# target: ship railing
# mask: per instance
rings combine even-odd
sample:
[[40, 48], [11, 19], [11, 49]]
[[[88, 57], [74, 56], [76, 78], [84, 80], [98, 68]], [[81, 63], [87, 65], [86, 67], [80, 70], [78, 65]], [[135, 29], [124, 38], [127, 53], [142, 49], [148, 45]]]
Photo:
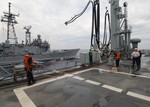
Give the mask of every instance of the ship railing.
[[[35, 77], [42, 76], [49, 74], [58, 73], [65, 72], [65, 71], [80, 67], [80, 64], [79, 59], [60, 59], [58, 60], [51, 60], [45, 64], [45, 62], [37, 62], [37, 64], [33, 69], [33, 73]], [[26, 76], [26, 72], [24, 71], [24, 67], [23, 62], [22, 64], [18, 64], [13, 66], [12, 68], [12, 72], [10, 73], [5, 70], [5, 72], [12, 76], [11, 79], [11, 80], [16, 81], [24, 80], [27, 79]], [[5, 79], [9, 76], [4, 76], [6, 77]]]
[[[22, 79], [26, 79], [26, 72], [24, 68], [24, 65], [22, 64], [18, 64], [20, 65], [14, 65], [13, 70], [13, 79], [16, 83], [18, 80], [18, 78], [24, 80]], [[43, 64], [39, 63], [37, 64], [33, 67], [33, 70], [36, 70], [41, 69], [45, 66]]]
[[11, 76], [13, 75], [7, 71], [4, 67], [0, 65], [0, 81]]

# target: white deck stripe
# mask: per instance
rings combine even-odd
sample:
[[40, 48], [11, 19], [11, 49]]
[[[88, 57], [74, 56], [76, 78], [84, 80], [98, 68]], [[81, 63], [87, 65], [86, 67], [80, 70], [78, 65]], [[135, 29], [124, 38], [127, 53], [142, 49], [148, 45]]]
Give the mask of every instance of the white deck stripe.
[[72, 77], [79, 80], [83, 80], [81, 81], [85, 80], [85, 79], [78, 76], [77, 76]]
[[137, 98], [148, 101], [150, 101], [150, 97], [148, 96], [143, 95], [139, 94], [129, 91], [128, 90], [127, 95]]
[[[112, 73], [122, 74], [126, 75], [135, 76], [134, 74], [122, 72], [114, 72]], [[106, 72], [113, 72], [110, 70], [100, 69], [98, 68], [92, 68], [94, 69]], [[150, 76], [138, 75], [136, 75], [136, 77], [147, 78], [148, 78], [149, 80]]]
[[17, 97], [19, 101], [22, 106], [23, 107], [36, 107], [36, 106], [32, 101], [27, 95], [24, 91], [26, 89], [32, 88], [43, 84], [55, 81], [61, 79], [68, 77], [70, 77], [74, 75], [70, 75], [66, 74], [66, 75], [52, 79], [51, 79], [41, 82], [35, 84], [30, 86], [26, 86], [21, 88], [18, 88], [13, 90]]
[[22, 107], [36, 107], [36, 106], [30, 99], [22, 89], [14, 89], [14, 93], [15, 93]]
[[72, 74], [64, 74], [68, 77], [72, 77], [74, 75]]
[[94, 81], [90, 80], [86, 80], [85, 82], [95, 85], [100, 85], [101, 83]]
[[103, 85], [102, 87], [105, 88], [115, 91], [121, 93], [123, 90], [119, 88], [107, 85]]
[[149, 76], [139, 75], [132, 74], [123, 72], [117, 72], [115, 73], [122, 74], [129, 75], [138, 77], [145, 78], [150, 78]]
[[95, 69], [106, 72], [111, 72], [111, 70], [100, 69], [98, 68], [93, 68]]
[[[37, 83], [31, 86], [26, 86], [21, 88], [15, 89], [14, 88], [14, 93], [15, 93], [18, 99], [22, 106], [23, 107], [36, 107], [36, 106], [30, 99], [26, 94], [24, 91], [26, 89], [38, 86], [39, 85], [40, 85], [51, 82], [61, 79], [68, 77], [72, 77], [75, 74], [79, 74], [90, 70], [95, 69], [107, 72], [110, 72], [110, 70], [106, 70], [97, 68], [92, 68], [90, 69], [79, 71], [75, 73], [71, 74], [67, 74], [63, 76], [52, 79], [48, 79], [47, 81], [42, 81], [44, 82]], [[146, 96], [139, 94], [131, 92], [128, 92], [127, 95], [142, 99], [148, 101], [150, 101], [150, 97], [148, 96]], [[102, 87], [115, 91], [120, 93], [124, 90], [111, 86], [107, 85], [103, 85]], [[98, 85], [102, 83], [94, 82], [96, 81], [86, 80], [87, 83], [92, 83], [90, 84]], [[74, 76], [73, 78], [81, 80], [85, 80], [85, 78], [77, 77], [79, 76]], [[150, 77], [145, 76], [141, 75], [137, 75], [137, 77], [150, 78]], [[116, 72], [118, 73], [128, 75], [134, 75], [132, 74], [120, 72]]]
[[83, 70], [73, 73], [73, 75], [79, 74], [85, 72], [86, 72], [93, 69], [94, 68], [90, 68], [90, 69]]

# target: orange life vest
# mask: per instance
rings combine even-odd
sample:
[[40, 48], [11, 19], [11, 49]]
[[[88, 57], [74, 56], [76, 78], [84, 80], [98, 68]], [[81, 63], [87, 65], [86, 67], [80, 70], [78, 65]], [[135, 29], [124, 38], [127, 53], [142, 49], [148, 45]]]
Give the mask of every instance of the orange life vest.
[[116, 52], [115, 58], [117, 58], [115, 59], [121, 58], [121, 53], [120, 52]]
[[[32, 55], [25, 55], [24, 58], [24, 68], [32, 68], [33, 62], [33, 61]], [[32, 60], [31, 64], [29, 64], [29, 60], [28, 62], [29, 58], [31, 58]]]

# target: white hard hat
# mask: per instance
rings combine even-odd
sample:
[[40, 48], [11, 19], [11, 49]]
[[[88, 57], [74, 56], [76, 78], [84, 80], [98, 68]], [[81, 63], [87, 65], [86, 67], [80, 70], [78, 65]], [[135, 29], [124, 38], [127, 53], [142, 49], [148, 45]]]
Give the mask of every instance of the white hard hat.
[[138, 50], [138, 48], [133, 49], [136, 50]]

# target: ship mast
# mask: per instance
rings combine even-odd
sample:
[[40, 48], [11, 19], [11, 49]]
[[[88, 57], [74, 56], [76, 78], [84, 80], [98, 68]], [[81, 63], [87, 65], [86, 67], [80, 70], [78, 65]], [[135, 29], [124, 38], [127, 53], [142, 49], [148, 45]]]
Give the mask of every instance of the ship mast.
[[9, 1], [8, 5], [9, 3], [8, 8], [9, 8], [8, 12], [4, 12], [3, 11], [4, 15], [2, 18], [1, 22], [6, 22], [7, 24], [7, 41], [13, 43], [11, 44], [15, 43], [13, 44], [18, 44], [18, 43], [15, 31], [14, 25], [17, 24], [16, 17], [15, 19], [16, 16], [19, 17], [19, 13], [18, 15], [14, 14], [11, 13], [11, 4]]
[[[127, 13], [127, 2], [125, 2], [124, 1], [123, 8], [119, 6], [119, 0], [110, 0], [109, 4], [110, 2], [111, 14], [111, 49], [124, 49], [124, 52], [129, 54], [130, 56], [130, 43], [131, 29], [129, 25], [128, 26]], [[124, 11], [122, 10], [124, 7]]]

